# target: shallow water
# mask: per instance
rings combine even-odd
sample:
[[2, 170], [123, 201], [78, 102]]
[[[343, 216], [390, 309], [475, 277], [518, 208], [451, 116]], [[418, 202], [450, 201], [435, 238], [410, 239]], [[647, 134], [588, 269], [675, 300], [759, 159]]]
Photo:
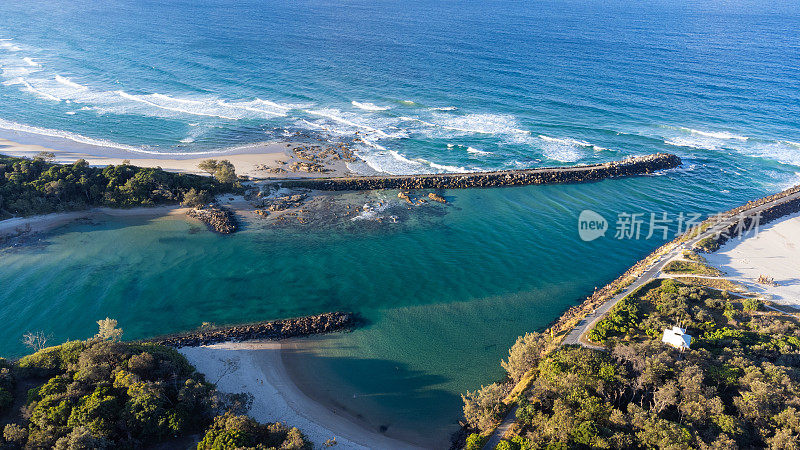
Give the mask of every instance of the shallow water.
[[[499, 362], [519, 334], [541, 328], [663, 242], [663, 238], [614, 240], [619, 213], [668, 213], [673, 222], [680, 213], [713, 213], [797, 183], [800, 170], [800, 50], [797, 45], [800, 20], [795, 2], [564, 2], [407, 2], [231, 1], [52, 0], [0, 3], [0, 136], [61, 146], [90, 142], [144, 152], [203, 152], [301, 134], [352, 142], [371, 166], [395, 173], [509, 168], [604, 161], [659, 151], [678, 153], [685, 165], [665, 174], [589, 184], [450, 191], [444, 215], [414, 212], [406, 223], [306, 229], [265, 229], [253, 224], [234, 236], [217, 236], [192, 223], [175, 219], [108, 219], [95, 224], [74, 224], [47, 236], [41, 244], [0, 252], [0, 355], [20, 356], [22, 332], [41, 329], [53, 333], [53, 341], [90, 336], [98, 318], [116, 317], [130, 339], [197, 327], [203, 322], [230, 323], [342, 310], [359, 311], [371, 320], [367, 328], [313, 342], [292, 360], [296, 370], [320, 375], [326, 382], [312, 390], [379, 425], [444, 440], [459, 413], [459, 393], [496, 380], [501, 374]], [[586, 208], [608, 219], [607, 236], [588, 243], [578, 238], [577, 217]], [[395, 193], [380, 194], [396, 202]]]

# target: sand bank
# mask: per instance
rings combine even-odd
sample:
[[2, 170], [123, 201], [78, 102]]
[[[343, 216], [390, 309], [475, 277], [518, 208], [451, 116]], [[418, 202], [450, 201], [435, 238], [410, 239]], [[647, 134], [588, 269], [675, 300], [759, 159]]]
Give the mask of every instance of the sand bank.
[[[186, 347], [178, 350], [210, 381], [217, 382], [217, 388], [224, 393], [249, 392], [255, 397], [249, 415], [259, 422], [280, 422], [300, 428], [319, 449], [328, 440], [336, 438], [336, 449], [408, 449], [419, 448], [388, 437], [363, 427], [351, 419], [316, 402], [305, 395], [294, 383], [287, 372], [281, 357], [281, 343], [272, 341], [251, 341], [239, 343], [224, 343], [200, 347]], [[235, 369], [225, 372], [232, 365]]]
[[175, 205], [153, 207], [141, 207], [125, 209], [100, 207], [78, 211], [63, 212], [27, 217], [18, 217], [0, 221], [0, 238], [20, 236], [25, 234], [46, 232], [80, 219], [98, 218], [103, 216], [118, 217], [160, 217], [168, 215], [184, 215], [188, 209]]
[[[704, 256], [711, 265], [725, 272], [725, 277], [746, 286], [755, 292], [765, 294], [766, 298], [774, 303], [796, 307], [800, 307], [800, 214], [796, 213], [777, 220], [762, 227], [757, 235], [743, 240], [732, 239], [725, 243], [718, 251]], [[756, 283], [760, 275], [773, 277], [776, 285], [770, 286]]]
[[141, 167], [159, 167], [168, 171], [199, 174], [207, 174], [198, 168], [199, 162], [211, 158], [229, 160], [234, 166], [237, 174], [255, 178], [267, 178], [337, 176], [343, 176], [350, 173], [343, 161], [335, 161], [325, 165], [330, 172], [323, 173], [294, 172], [290, 170], [280, 173], [270, 173], [269, 169], [280, 168], [287, 168], [298, 159], [291, 150], [304, 144], [298, 143], [270, 142], [255, 144], [229, 151], [199, 155], [195, 154], [145, 154], [120, 149], [86, 145], [61, 148], [57, 145], [44, 145], [22, 143], [0, 138], [0, 154], [18, 157], [32, 158], [41, 152], [52, 152], [55, 156], [55, 162], [69, 164], [83, 158], [93, 166], [117, 165], [127, 160], [133, 165]]

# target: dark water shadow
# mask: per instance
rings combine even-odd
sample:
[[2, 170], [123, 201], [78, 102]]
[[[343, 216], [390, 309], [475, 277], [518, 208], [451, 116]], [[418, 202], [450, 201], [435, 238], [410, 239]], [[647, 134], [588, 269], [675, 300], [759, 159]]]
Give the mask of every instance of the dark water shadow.
[[446, 376], [416, 370], [404, 363], [387, 359], [322, 356], [304, 348], [288, 348], [284, 346], [282, 356], [287, 371], [295, 383], [305, 395], [331, 410], [348, 418], [366, 428], [385, 435], [430, 448], [440, 448], [448, 443], [450, 435], [457, 430], [460, 416], [461, 400], [457, 394], [436, 387], [450, 380]]

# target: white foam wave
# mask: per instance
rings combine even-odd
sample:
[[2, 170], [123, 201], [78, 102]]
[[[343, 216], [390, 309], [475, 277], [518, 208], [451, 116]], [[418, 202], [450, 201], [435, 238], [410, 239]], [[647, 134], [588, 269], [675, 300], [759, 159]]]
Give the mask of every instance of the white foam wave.
[[350, 103], [357, 108], [364, 110], [371, 111], [385, 111], [391, 108], [387, 106], [379, 106], [369, 102], [364, 102], [364, 103], [353, 101]]
[[472, 154], [485, 155], [489, 155], [494, 154], [491, 152], [478, 149], [471, 147], [467, 147], [467, 152]]
[[23, 50], [20, 47], [13, 44], [9, 41], [4, 41], [0, 42], [0, 47], [5, 49], [9, 51], [13, 51], [14, 52]]
[[29, 82], [23, 78], [16, 78], [2, 84], [9, 85], [20, 84], [24, 86], [24, 90], [32, 93], [42, 98], [53, 101], [61, 101], [62, 99], [56, 96], [52, 95], [48, 93], [35, 88]]
[[387, 149], [386, 148], [380, 145], [370, 141], [362, 137], [361, 139], [360, 137], [360, 141], [369, 146], [378, 150], [384, 151]]
[[79, 90], [89, 90], [86, 86], [76, 83], [69, 79], [60, 75], [56, 74], [55, 79], [58, 83], [71, 88]]
[[78, 134], [60, 130], [48, 129], [21, 124], [0, 119], [0, 128], [8, 130], [34, 134], [50, 137], [66, 139], [75, 142], [90, 145], [111, 148], [115, 148], [134, 152], [145, 153], [151, 153], [135, 147], [100, 139], [91, 138]]
[[434, 119], [433, 123], [440, 128], [471, 134], [475, 133], [480, 134], [506, 134], [527, 135], [531, 132], [519, 128], [517, 123], [514, 117], [509, 115], [483, 114], [469, 114], [458, 116], [439, 114], [434, 114]]
[[123, 98], [151, 106], [157, 108], [184, 114], [211, 117], [216, 117], [228, 120], [237, 120], [241, 117], [235, 117], [203, 111], [187, 109], [169, 105], [159, 104], [150, 99], [156, 99], [172, 101], [176, 103], [185, 104], [198, 104], [203, 102], [196, 102], [191, 100], [177, 99], [160, 94], [151, 94], [149, 99], [142, 96], [132, 95], [120, 90], [121, 91], [114, 91]]
[[569, 146], [585, 147], [590, 148], [596, 151], [601, 151], [606, 149], [602, 147], [594, 145], [586, 141], [570, 138], [556, 138], [544, 135], [537, 136], [542, 140], [546, 142], [556, 143]]
[[237, 109], [241, 109], [246, 111], [253, 112], [270, 117], [281, 117], [286, 115], [284, 110], [280, 111], [268, 110], [254, 107], [253, 104], [259, 104], [262, 102], [251, 102], [229, 103], [222, 100], [218, 100], [217, 103], [219, 105], [228, 108]]
[[0, 129], [14, 131], [67, 140], [78, 143], [99, 147], [120, 149], [136, 153], [165, 156], [173, 156], [177, 155], [186, 156], [219, 155], [248, 148], [253, 146], [242, 146], [208, 151], [194, 152], [167, 152], [152, 150], [114, 142], [109, 140], [93, 138], [67, 131], [36, 127], [0, 119]]
[[415, 165], [421, 165], [423, 164], [417, 161], [411, 160], [405, 157], [398, 152], [394, 150], [390, 150], [389, 153], [396, 160], [406, 164]]
[[789, 141], [787, 140], [783, 140], [778, 142], [800, 149], [800, 142]]
[[469, 171], [464, 167], [460, 167], [449, 165], [444, 165], [425, 160], [426, 163], [431, 167], [438, 170], [447, 172], [456, 173], [464, 173]]
[[350, 127], [362, 129], [374, 134], [382, 138], [386, 138], [393, 137], [381, 130], [365, 124], [358, 123], [341, 116], [341, 112], [334, 109], [325, 109], [323, 110], [305, 110], [306, 113], [325, 118], [338, 123], [346, 125]]
[[[17, 66], [2, 66], [2, 77], [8, 79], [12, 78], [16, 78], [28, 75], [32, 73], [31, 69], [27, 67]], [[7, 85], [9, 84], [3, 83]]]
[[453, 106], [448, 106], [446, 107], [435, 107], [431, 108], [431, 110], [438, 111], [453, 111], [458, 109], [457, 107]]
[[734, 134], [729, 132], [722, 131], [714, 132], [703, 131], [685, 127], [678, 127], [679, 130], [692, 134], [716, 139], [727, 140], [735, 140], [744, 141], [748, 140], [748, 137]]
[[36, 67], [41, 65], [40, 64], [34, 61], [29, 57], [26, 57], [22, 58], [24, 62], [30, 66]]

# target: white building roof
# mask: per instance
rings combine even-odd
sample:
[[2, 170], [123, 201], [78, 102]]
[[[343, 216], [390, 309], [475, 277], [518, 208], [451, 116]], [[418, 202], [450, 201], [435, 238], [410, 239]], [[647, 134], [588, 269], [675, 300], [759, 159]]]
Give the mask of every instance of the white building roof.
[[686, 334], [686, 330], [677, 326], [671, 328], [665, 329], [662, 340], [665, 343], [681, 350], [690, 348], [691, 336]]

